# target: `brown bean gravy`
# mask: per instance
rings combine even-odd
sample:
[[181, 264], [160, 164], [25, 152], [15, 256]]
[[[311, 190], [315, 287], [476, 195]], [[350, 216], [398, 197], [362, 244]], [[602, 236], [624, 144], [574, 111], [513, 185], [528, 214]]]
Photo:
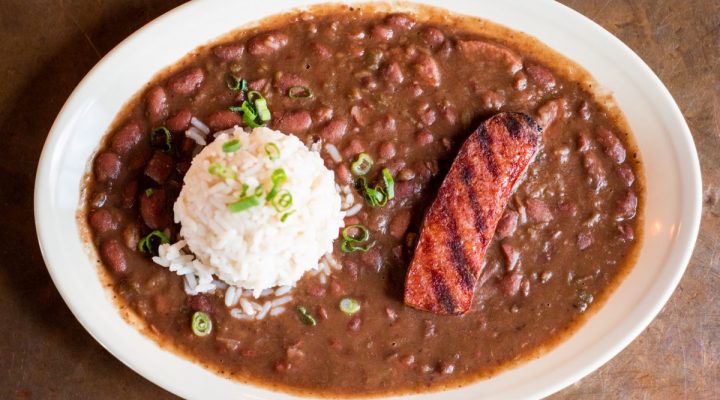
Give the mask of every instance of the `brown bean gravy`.
[[[591, 311], [596, 310], [631, 266], [639, 244], [644, 193], [639, 156], [623, 123], [590, 93], [589, 80], [580, 69], [527, 36], [476, 19], [452, 16], [438, 9], [421, 8], [419, 13], [391, 13], [370, 7], [326, 6], [273, 18], [197, 50], [148, 84], [120, 115], [95, 156], [85, 189], [86, 209], [84, 216], [118, 302], [141, 320], [152, 338], [226, 376], [294, 392], [333, 395], [369, 395], [432, 390], [469, 383], [545, 351], [575, 330]], [[297, 136], [305, 143], [334, 144], [343, 160], [337, 163], [324, 149], [320, 154], [340, 185], [352, 185], [351, 163], [364, 151], [376, 161], [370, 175], [374, 180], [381, 168], [389, 168], [395, 180], [395, 198], [383, 207], [365, 206], [345, 224], [364, 224], [377, 244], [367, 252], [342, 253], [338, 239], [334, 255], [342, 266], [323, 284], [314, 276], [305, 276], [293, 291], [287, 312], [257, 321], [235, 319], [224, 304], [223, 291], [189, 297], [179, 276], [151, 262], [149, 255], [138, 252], [138, 240], [157, 228], [176, 240], [180, 227], [172, 223], [172, 207], [198, 144], [184, 134], [194, 116], [215, 131], [243, 124], [242, 115], [227, 108], [241, 104], [243, 93], [228, 89], [227, 74], [247, 80], [249, 88], [263, 94], [273, 115], [269, 127]], [[528, 113], [543, 127], [542, 146], [510, 200], [487, 253], [471, 311], [462, 316], [446, 316], [413, 310], [402, 303], [405, 275], [422, 219], [460, 145], [480, 121], [502, 110]], [[196, 309], [210, 314], [214, 329], [207, 337], [194, 336], [189, 322]], [[162, 125], [172, 134], [173, 150], [167, 153], [152, 147], [150, 132]], [[361, 311], [349, 317], [338, 308], [339, 300], [348, 297], [359, 300]], [[294, 309], [303, 305], [316, 319], [317, 326], [306, 326]], [[313, 97], [287, 95], [294, 86], [310, 89]]]

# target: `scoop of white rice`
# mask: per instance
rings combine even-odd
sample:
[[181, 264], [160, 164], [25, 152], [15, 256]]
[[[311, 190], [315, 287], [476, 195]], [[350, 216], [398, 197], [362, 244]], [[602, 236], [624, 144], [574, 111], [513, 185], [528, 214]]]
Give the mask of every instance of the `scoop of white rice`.
[[[317, 268], [319, 259], [333, 249], [333, 242], [344, 223], [340, 196], [337, 192], [333, 172], [327, 169], [318, 153], [307, 149], [297, 137], [266, 128], [256, 128], [250, 134], [236, 128], [219, 135], [195, 157], [184, 179], [184, 184], [174, 208], [175, 222], [181, 225], [180, 235], [199, 262], [192, 262], [195, 275], [209, 277], [210, 273], [227, 284], [253, 290], [256, 296], [265, 289], [281, 285], [293, 286], [306, 271]], [[228, 205], [239, 200], [245, 183], [251, 195], [260, 184], [267, 195], [273, 185], [270, 174], [281, 167], [288, 178], [280, 187], [293, 195], [291, 208], [280, 212], [262, 196], [260, 205], [237, 212], [231, 212]], [[235, 174], [234, 179], [225, 179], [209, 172], [211, 164], [218, 164]], [[223, 145], [234, 138], [240, 141], [242, 147], [234, 152], [223, 152]], [[279, 151], [279, 158], [273, 159], [267, 155], [268, 145], [272, 151], [273, 143]], [[285, 220], [280, 220], [286, 211], [293, 211]]]

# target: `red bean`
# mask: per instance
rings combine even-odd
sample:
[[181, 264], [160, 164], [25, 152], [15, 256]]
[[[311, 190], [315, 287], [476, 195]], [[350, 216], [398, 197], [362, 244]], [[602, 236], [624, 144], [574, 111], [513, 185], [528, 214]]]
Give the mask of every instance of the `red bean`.
[[504, 214], [498, 223], [496, 228], [495, 235], [498, 239], [503, 239], [512, 236], [516, 230], [519, 217], [519, 213], [515, 211], [511, 210], [506, 210]]
[[351, 318], [348, 322], [348, 329], [351, 331], [356, 332], [360, 330], [362, 323], [361, 317], [356, 315]]
[[242, 43], [227, 43], [214, 47], [212, 50], [215, 56], [224, 61], [228, 61], [239, 60], [243, 56], [245, 48]]
[[558, 210], [565, 215], [572, 217], [576, 217], [578, 210], [578, 208], [576, 204], [568, 201], [569, 202], [563, 202], [558, 205]]
[[164, 183], [171, 173], [174, 166], [174, 160], [170, 155], [156, 150], [146, 167], [144, 173], [156, 182], [160, 184]]
[[95, 173], [96, 179], [100, 182], [113, 181], [119, 176], [121, 167], [121, 162], [117, 154], [107, 151], [98, 155], [95, 160]]
[[541, 128], [546, 129], [556, 120], [560, 117], [564, 116], [567, 106], [566, 99], [562, 98], [560, 99], [550, 100], [539, 107], [536, 116], [536, 121]]
[[126, 246], [130, 249], [136, 249], [138, 245], [140, 238], [140, 233], [141, 235], [140, 229], [138, 225], [134, 223], [129, 223], [123, 231], [123, 238]]
[[416, 194], [420, 191], [420, 185], [414, 181], [406, 181], [404, 182], [400, 182], [395, 185], [395, 197], [400, 200], [403, 199], [408, 198]]
[[402, 210], [395, 215], [391, 221], [389, 227], [389, 231], [390, 235], [397, 239], [401, 239], [405, 234], [409, 226], [411, 218], [411, 214], [409, 210]]
[[618, 229], [621, 235], [620, 238], [623, 241], [628, 242], [634, 240], [634, 230], [632, 226], [626, 223], [623, 223], [618, 225]]
[[425, 126], [429, 126], [435, 123], [435, 122], [437, 118], [437, 112], [432, 108], [429, 107], [422, 109], [418, 112], [418, 116], [420, 120]]
[[328, 48], [326, 46], [319, 43], [312, 43], [310, 46], [311, 53], [322, 60], [327, 60], [331, 58], [332, 58], [332, 54]]
[[122, 206], [125, 208], [131, 208], [135, 205], [136, 196], [138, 188], [138, 182], [135, 180], [131, 180], [133, 181], [128, 182], [123, 189], [122, 196]]
[[151, 122], [156, 123], [166, 117], [167, 111], [167, 95], [165, 89], [160, 86], [155, 86], [147, 92], [145, 100], [146, 102], [146, 113]]
[[335, 173], [337, 178], [340, 183], [345, 184], [350, 184], [353, 180], [353, 178], [351, 173], [349, 169], [345, 163], [341, 163], [335, 169]]
[[125, 253], [122, 244], [116, 239], [109, 239], [101, 243], [100, 248], [101, 257], [106, 264], [110, 267], [111, 271], [119, 275], [126, 273], [128, 269], [128, 265]]
[[501, 249], [505, 258], [505, 262], [506, 270], [510, 271], [514, 270], [519, 260], [520, 253], [511, 245], [507, 243], [501, 243]]
[[321, 106], [313, 111], [313, 118], [316, 123], [324, 123], [332, 119], [333, 115], [333, 109], [325, 106]]
[[110, 144], [112, 149], [116, 154], [121, 155], [127, 154], [131, 150], [139, 143], [142, 138], [142, 133], [140, 125], [136, 122], [129, 122], [116, 132], [113, 136]]
[[505, 47], [485, 41], [475, 40], [460, 40], [457, 44], [458, 48], [462, 54], [472, 61], [489, 59], [501, 62], [507, 66], [510, 73], [514, 73], [522, 69], [522, 59]]
[[237, 113], [229, 110], [221, 110], [211, 114], [207, 118], [207, 125], [214, 131], [218, 131], [231, 128], [237, 125], [241, 125], [243, 121], [241, 116]]
[[356, 263], [352, 261], [345, 261], [343, 264], [343, 269], [345, 272], [346, 270], [349, 277], [352, 281], [356, 281], [358, 279], [359, 275], [359, 271], [358, 267]]
[[166, 121], [166, 126], [170, 131], [175, 132], [179, 132], [187, 130], [189, 128], [192, 117], [191, 111], [187, 109], [183, 109], [173, 116]]
[[486, 109], [491, 110], [498, 110], [504, 106], [505, 102], [505, 97], [501, 94], [495, 91], [489, 90], [485, 90], [479, 94], [480, 98], [482, 102], [482, 106]]
[[528, 198], [526, 201], [526, 207], [527, 213], [529, 218], [534, 221], [540, 223], [550, 222], [553, 218], [552, 212], [546, 202], [542, 200], [533, 198]]
[[313, 297], [324, 297], [326, 294], [326, 289], [324, 286], [316, 285], [310, 285], [306, 290], [307, 294]]
[[320, 320], [327, 320], [329, 316], [326, 310], [322, 305], [318, 305], [316, 308], [316, 314]]
[[111, 212], [104, 208], [102, 209], [98, 209], [92, 212], [89, 219], [90, 225], [96, 232], [101, 234], [117, 229], [118, 223], [115, 219]]
[[304, 79], [296, 75], [289, 73], [282, 72], [278, 72], [275, 76], [274, 81], [274, 86], [277, 91], [283, 95], [287, 95], [290, 88], [296, 86], [302, 86], [307, 87], [309, 86], [308, 82]]
[[585, 152], [591, 149], [592, 145], [592, 142], [589, 137], [587, 132], [583, 132], [579, 134], [577, 142], [578, 150], [581, 152]]
[[181, 96], [190, 94], [198, 88], [204, 82], [204, 71], [199, 67], [193, 67], [177, 73], [168, 79], [167, 85], [169, 92], [173, 95], [179, 95]]
[[140, 214], [145, 224], [152, 229], [162, 229], [168, 226], [171, 222], [171, 214], [168, 209], [166, 192], [162, 189], [155, 189], [151, 196], [141, 195], [140, 198]]
[[378, 153], [381, 159], [385, 160], [389, 160], [393, 158], [396, 154], [396, 150], [395, 146], [392, 142], [388, 141], [382, 141], [378, 147]]
[[358, 126], [362, 127], [366, 126], [370, 118], [371, 111], [369, 108], [355, 105], [352, 106], [350, 111], [351, 115]]
[[410, 15], [402, 13], [395, 13], [387, 16], [385, 21], [388, 25], [406, 30], [412, 29], [414, 27], [415, 23], [414, 19]]
[[637, 207], [638, 203], [638, 199], [635, 193], [631, 190], [626, 192], [624, 196], [620, 198], [618, 202], [616, 211], [617, 219], [632, 219], [636, 214]]
[[305, 111], [293, 111], [285, 113], [278, 118], [274, 125], [276, 129], [286, 133], [295, 133], [295, 134], [303, 132], [310, 128], [312, 124], [312, 120], [309, 112]]
[[381, 271], [382, 263], [382, 256], [378, 247], [375, 246], [360, 256], [361, 260], [365, 263], [366, 266], [377, 272]]
[[387, 82], [393, 84], [401, 84], [405, 79], [404, 75], [400, 66], [397, 62], [393, 62], [381, 68], [380, 72], [380, 76]]
[[431, 132], [427, 130], [424, 129], [419, 131], [416, 134], [416, 142], [422, 146], [428, 145], [434, 141], [434, 138]]
[[436, 48], [443, 44], [445, 37], [442, 31], [436, 28], [432, 27], [426, 27], [419, 32], [419, 36], [421, 40], [425, 43], [431, 48]]
[[626, 151], [619, 139], [611, 131], [604, 127], [598, 127], [595, 132], [597, 140], [600, 144], [607, 155], [615, 162], [619, 164], [624, 163], [626, 156]]
[[577, 248], [582, 251], [589, 247], [593, 242], [593, 238], [591, 233], [586, 231], [579, 233], [577, 237]]
[[632, 170], [629, 166], [625, 165], [620, 165], [617, 169], [618, 174], [626, 185], [628, 187], [632, 186], [635, 180], [635, 176]]
[[247, 50], [251, 55], [261, 57], [272, 55], [283, 48], [288, 44], [289, 38], [286, 34], [280, 32], [272, 31], [270, 32], [262, 33], [252, 38], [248, 41]]
[[532, 80], [540, 87], [546, 90], [551, 90], [555, 88], [556, 84], [555, 78], [551, 71], [545, 67], [534, 63], [530, 63], [525, 65], [525, 70]]
[[499, 285], [500, 289], [502, 293], [509, 297], [515, 296], [519, 291], [523, 276], [519, 271], [514, 271], [507, 274], [500, 280]]
[[596, 192], [603, 188], [607, 185], [607, 181], [605, 169], [603, 168], [600, 160], [594, 152], [587, 152], [583, 154], [583, 165], [588, 175], [590, 184]]
[[432, 86], [436, 87], [440, 85], [441, 81], [441, 75], [439, 67], [437, 63], [431, 56], [424, 54], [420, 54], [417, 59], [414, 66], [416, 72], [421, 79]]
[[197, 294], [187, 298], [187, 304], [190, 309], [194, 311], [198, 311], [206, 313], [212, 315], [214, 312], [214, 307], [211, 301], [207, 295], [203, 294]]
[[396, 131], [396, 121], [391, 115], [387, 115], [376, 121], [373, 125], [373, 131], [384, 131], [384, 133], [388, 133]]
[[352, 139], [347, 146], [343, 149], [342, 154], [345, 158], [350, 158], [356, 156], [356, 155], [365, 151], [365, 147], [359, 139]]
[[265, 87], [268, 83], [268, 79], [264, 78], [260, 78], [262, 79], [253, 80], [248, 83], [248, 88], [251, 90], [264, 92]]
[[347, 120], [343, 119], [335, 118], [329, 122], [326, 126], [321, 129], [320, 135], [325, 141], [332, 143], [338, 142], [345, 134], [347, 129], [348, 124]]
[[372, 40], [380, 42], [387, 41], [391, 40], [393, 38], [394, 32], [390, 27], [383, 25], [376, 25], [371, 28], [370, 37]]
[[590, 106], [589, 102], [585, 101], [583, 101], [580, 106], [578, 110], [578, 114], [582, 119], [587, 120], [590, 118], [591, 114]]

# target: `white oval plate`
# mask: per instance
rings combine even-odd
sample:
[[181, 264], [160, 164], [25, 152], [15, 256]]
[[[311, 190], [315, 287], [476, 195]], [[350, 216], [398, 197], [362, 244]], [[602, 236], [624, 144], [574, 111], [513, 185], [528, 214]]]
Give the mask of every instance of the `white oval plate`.
[[[442, 5], [453, 12], [481, 17], [530, 34], [586, 68], [603, 87], [610, 90], [626, 116], [644, 160], [647, 177], [647, 198], [644, 245], [636, 266], [604, 306], [568, 340], [544, 356], [495, 377], [443, 393], [443, 399], [494, 398], [539, 398], [560, 390], [601, 366], [636, 338], [666, 303], [681, 277], [692, 252], [699, 226], [701, 207], [701, 181], [698, 159], [691, 135], [679, 109], [664, 86], [648, 66], [624, 44], [592, 21], [558, 3], [543, 1], [445, 0]], [[222, 378], [156, 345], [122, 319], [83, 248], [75, 217], [79, 202], [79, 186], [88, 161], [121, 106], [162, 68], [171, 65], [192, 49], [244, 24], [288, 9], [324, 1], [320, 0], [281, 0], [249, 3], [229, 0], [190, 2], [158, 18], [122, 42], [92, 69], [71, 95], [56, 120], [47, 139], [38, 168], [35, 189], [35, 218], [41, 249], [53, 281], [75, 316], [93, 337], [121, 361], [151, 381], [180, 396], [194, 398], [290, 399], [294, 396], [242, 384]], [[434, 399], [438, 393], [407, 396], [414, 399]]]

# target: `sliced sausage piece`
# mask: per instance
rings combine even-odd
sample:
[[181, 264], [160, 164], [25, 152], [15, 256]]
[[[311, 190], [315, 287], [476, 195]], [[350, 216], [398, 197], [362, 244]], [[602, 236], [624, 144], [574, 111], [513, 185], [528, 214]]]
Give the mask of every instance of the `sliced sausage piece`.
[[100, 250], [102, 260], [110, 267], [111, 271], [119, 275], [121, 275], [127, 272], [128, 266], [126, 256], [122, 244], [116, 239], [109, 239], [101, 243]]
[[404, 303], [415, 308], [445, 314], [463, 314], [470, 308], [475, 287], [481, 273], [485, 253], [516, 181], [523, 173], [536, 151], [541, 129], [528, 115], [519, 113], [499, 113], [483, 122], [469, 137], [462, 146], [425, 217], [416, 249], [407, 274], [404, 297]]
[[156, 123], [165, 118], [167, 114], [167, 94], [164, 88], [160, 86], [155, 86], [147, 92], [145, 99], [146, 103], [146, 114], [152, 123]]
[[139, 143], [142, 138], [142, 131], [140, 125], [136, 122], [130, 122], [125, 125], [113, 135], [110, 145], [112, 150], [119, 155], [124, 155], [126, 154]]
[[274, 124], [276, 129], [286, 133], [300, 133], [309, 129], [312, 124], [312, 119], [308, 111], [293, 111], [291, 112], [287, 112], [280, 116]]
[[248, 41], [247, 50], [252, 55], [262, 57], [271, 55], [284, 47], [288, 44], [289, 38], [286, 34], [280, 32], [272, 31], [270, 32], [262, 33], [252, 38]]
[[112, 152], [107, 151], [100, 154], [96, 157], [94, 167], [96, 179], [100, 182], [113, 181], [120, 175], [121, 163], [119, 156]]
[[166, 121], [166, 126], [170, 131], [175, 132], [179, 132], [187, 130], [189, 128], [192, 117], [192, 114], [189, 110], [185, 109], [180, 111], [172, 117]]
[[192, 68], [179, 72], [168, 79], [167, 85], [169, 92], [173, 95], [179, 95], [181, 96], [190, 94], [198, 88], [204, 82], [204, 71], [199, 67], [192, 67]]
[[237, 113], [229, 110], [221, 110], [211, 114], [207, 118], [207, 125], [214, 131], [218, 131], [231, 128], [237, 125], [241, 125], [243, 121], [241, 116]]
[[144, 173], [156, 182], [162, 185], [167, 180], [174, 166], [174, 159], [167, 154], [159, 151], [156, 151], [146, 166]]
[[224, 61], [228, 61], [239, 60], [243, 56], [245, 48], [242, 43], [227, 43], [214, 47], [212, 51], [215, 56]]
[[598, 127], [595, 132], [598, 143], [601, 145], [604, 151], [615, 163], [620, 164], [624, 162], [626, 158], [626, 151], [619, 139], [609, 130], [603, 127]]
[[472, 60], [477, 59], [490, 59], [504, 63], [513, 74], [523, 68], [522, 59], [510, 50], [500, 45], [480, 40], [459, 40], [457, 45], [461, 53], [467, 58]]
[[140, 198], [140, 213], [145, 224], [152, 229], [162, 229], [168, 226], [171, 221], [171, 214], [168, 209], [167, 204], [167, 197], [165, 191], [162, 189], [155, 189], [151, 196], [141, 195]]

